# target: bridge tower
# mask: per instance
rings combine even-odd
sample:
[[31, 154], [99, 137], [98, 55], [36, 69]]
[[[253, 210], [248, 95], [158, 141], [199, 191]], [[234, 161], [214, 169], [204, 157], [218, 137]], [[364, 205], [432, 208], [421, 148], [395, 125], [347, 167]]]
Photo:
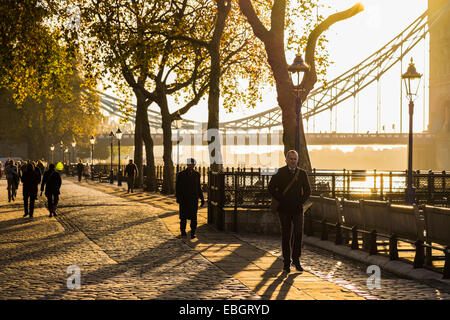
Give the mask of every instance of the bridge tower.
[[[445, 170], [450, 170], [450, 10], [448, 6], [450, 0], [428, 0], [429, 17], [443, 8], [447, 6], [446, 10], [442, 12], [442, 16], [434, 24], [429, 25], [430, 45], [430, 62], [429, 85], [429, 131], [436, 136], [434, 146], [429, 146], [428, 150], [424, 150], [428, 155], [426, 163], [430, 169]], [[420, 168], [426, 169], [422, 164]]]

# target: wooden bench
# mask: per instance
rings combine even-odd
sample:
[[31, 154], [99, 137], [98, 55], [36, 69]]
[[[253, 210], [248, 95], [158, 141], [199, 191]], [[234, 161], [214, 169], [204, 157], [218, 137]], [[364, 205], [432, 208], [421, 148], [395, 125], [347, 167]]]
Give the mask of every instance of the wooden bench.
[[[397, 243], [399, 239], [404, 242], [414, 244], [416, 248], [415, 263], [416, 267], [423, 267], [423, 227], [420, 222], [419, 210], [417, 206], [409, 206], [393, 205], [386, 201], [366, 200], [361, 200], [361, 209], [364, 216], [365, 226], [365, 230], [370, 231], [369, 246], [369, 250], [370, 254], [377, 254], [378, 248], [377, 235], [389, 239], [389, 255], [391, 260], [398, 260], [398, 250]], [[384, 244], [383, 240], [381, 243]]]
[[358, 244], [358, 230], [364, 230], [365, 226], [364, 217], [362, 213], [360, 201], [343, 199], [341, 200], [342, 210], [342, 218], [343, 226], [350, 229], [352, 233], [351, 238], [351, 249], [358, 249], [359, 245]]
[[445, 262], [443, 274], [445, 279], [450, 279], [450, 208], [437, 207], [433, 206], [425, 205], [424, 208], [425, 228], [426, 232], [426, 241], [432, 243], [436, 243], [442, 245], [445, 249], [433, 247], [432, 248], [444, 251], [445, 257]]

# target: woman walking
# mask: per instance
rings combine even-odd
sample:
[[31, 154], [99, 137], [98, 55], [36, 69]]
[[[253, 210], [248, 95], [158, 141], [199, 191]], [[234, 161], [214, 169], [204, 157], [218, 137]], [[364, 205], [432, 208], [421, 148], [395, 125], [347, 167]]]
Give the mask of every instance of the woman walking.
[[41, 176], [40, 169], [34, 166], [33, 162], [30, 161], [26, 164], [22, 166], [22, 174], [21, 178], [23, 185], [24, 214], [24, 218], [29, 215], [32, 219], [33, 217], [35, 200], [37, 199], [38, 186], [41, 181]]
[[14, 201], [16, 196], [16, 191], [18, 187], [19, 178], [18, 173], [17, 167], [16, 167], [13, 159], [10, 159], [7, 163], [6, 167], [5, 168], [5, 174], [7, 181], [8, 198], [8, 202]]

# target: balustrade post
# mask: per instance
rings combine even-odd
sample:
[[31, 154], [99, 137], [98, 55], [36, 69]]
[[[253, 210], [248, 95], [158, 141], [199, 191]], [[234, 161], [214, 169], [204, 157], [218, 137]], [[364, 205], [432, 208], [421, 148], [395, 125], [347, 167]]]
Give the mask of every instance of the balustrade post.
[[434, 174], [432, 170], [430, 169], [428, 172], [427, 182], [428, 186], [427, 190], [428, 192], [428, 204], [432, 206], [434, 201], [433, 201], [434, 185]]
[[377, 176], [376, 169], [374, 169], [374, 191], [377, 192], [376, 189], [377, 191], [377, 187], [376, 178]]
[[[312, 220], [311, 213], [304, 215], [305, 221], [305, 234], [308, 236], [313, 236], [314, 233], [313, 228], [313, 224]], [[312, 208], [308, 209], [311, 210], [311, 209]]]
[[224, 205], [225, 201], [225, 181], [224, 177], [225, 177], [224, 173], [220, 172], [218, 174], [217, 172], [218, 183], [216, 188], [218, 201], [218, 206], [217, 204], [218, 212], [216, 226], [219, 231], [223, 231], [224, 230], [225, 220]]
[[378, 253], [377, 242], [377, 234], [376, 230], [372, 230], [370, 234], [369, 254], [371, 255], [375, 255]]
[[415, 243], [416, 251], [413, 266], [415, 268], [423, 268], [425, 256], [424, 251], [424, 245], [422, 240], [417, 240]]
[[350, 185], [351, 178], [350, 171], [347, 171], [347, 198], [350, 198], [350, 192], [351, 194]]
[[398, 245], [397, 247], [398, 241], [397, 236], [394, 234], [392, 234], [389, 239], [389, 256], [390, 260], [398, 260]]
[[393, 178], [392, 171], [390, 171], [389, 176], [389, 191], [392, 195], [393, 189], [392, 191], [393, 182]]
[[332, 176], [332, 198], [335, 198], [336, 197], [335, 188], [335, 174], [333, 171]]
[[209, 171], [208, 174], [208, 196], [207, 211], [207, 224], [211, 224], [213, 223], [212, 214], [212, 201], [216, 202], [216, 199], [214, 199], [214, 192], [212, 189], [214, 186], [211, 175], [211, 171]]
[[321, 236], [321, 240], [328, 240], [328, 228], [326, 219], [324, 219], [321, 221], [322, 231]]
[[442, 172], [442, 196], [443, 200], [447, 198], [447, 202], [448, 200], [448, 199], [446, 191], [446, 172], [444, 169]]
[[335, 244], [337, 245], [341, 245], [343, 242], [342, 235], [342, 231], [341, 224], [339, 222], [335, 225], [336, 231]]
[[351, 249], [353, 250], [357, 250], [359, 247], [358, 240], [358, 236], [357, 227], [355, 226], [353, 226], [351, 232], [352, 230], [352, 238]]
[[445, 261], [443, 273], [443, 278], [446, 279], [450, 279], [450, 246], [447, 246], [445, 249], [444, 253], [445, 255]]
[[343, 195], [345, 194], [346, 180], [346, 170], [344, 167], [343, 172]]
[[[233, 220], [233, 231], [236, 232], [237, 232], [238, 216], [238, 200], [240, 197], [240, 195], [238, 195], [239, 183], [238, 176], [235, 176], [234, 183], [234, 201]], [[244, 186], [245, 184], [245, 177], [243, 174], [244, 180]]]

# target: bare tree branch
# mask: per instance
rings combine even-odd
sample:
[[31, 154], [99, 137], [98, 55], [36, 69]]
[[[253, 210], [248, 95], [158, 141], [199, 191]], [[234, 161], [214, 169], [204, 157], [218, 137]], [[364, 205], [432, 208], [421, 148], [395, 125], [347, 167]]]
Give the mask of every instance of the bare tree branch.
[[[330, 16], [317, 26], [309, 35], [305, 52], [305, 62], [310, 65], [310, 71], [306, 73], [304, 78], [302, 82], [302, 87], [307, 90], [311, 90], [317, 79], [314, 57], [315, 54], [317, 41], [321, 34], [325, 31], [332, 25], [338, 22], [352, 17], [360, 12], [364, 10], [364, 6], [359, 2], [349, 9], [344, 11], [338, 12]], [[309, 86], [310, 88], [304, 87]]]

